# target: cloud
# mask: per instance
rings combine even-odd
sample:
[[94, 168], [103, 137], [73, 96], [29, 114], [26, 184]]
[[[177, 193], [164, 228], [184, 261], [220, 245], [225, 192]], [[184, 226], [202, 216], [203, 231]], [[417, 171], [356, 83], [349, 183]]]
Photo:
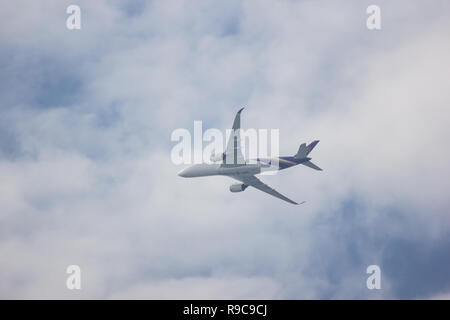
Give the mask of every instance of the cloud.
[[[0, 296], [4, 298], [263, 298], [349, 298], [360, 299], [437, 297], [450, 289], [447, 259], [449, 221], [448, 210], [448, 108], [450, 96], [446, 79], [450, 71], [447, 3], [382, 2], [382, 31], [370, 32], [365, 27], [365, 4], [353, 3], [269, 1], [216, 3], [183, 1], [122, 4], [104, 1], [77, 1], [82, 10], [82, 30], [69, 32], [65, 27], [66, 4], [58, 1], [20, 5], [15, 2], [2, 4], [0, 23], [1, 105], [0, 116], [0, 255], [7, 258], [0, 262]], [[242, 117], [243, 128], [280, 128], [280, 154], [294, 154], [301, 142], [317, 139], [322, 140], [311, 156], [325, 170], [319, 173], [305, 168], [295, 168], [261, 179], [295, 200], [308, 200], [303, 206], [291, 206], [250, 188], [237, 195], [227, 191], [232, 181], [224, 177], [184, 180], [175, 175], [180, 168], [170, 163], [171, 132], [178, 127], [192, 128], [194, 120], [203, 119], [203, 127], [228, 128], [238, 107], [247, 105]], [[82, 290], [76, 293], [65, 288], [67, 265], [79, 264], [82, 271]], [[382, 291], [369, 291], [366, 287], [366, 267], [378, 263], [382, 272]]]
[[239, 278], [218, 276], [220, 277], [171, 279], [160, 283], [138, 285], [116, 295], [111, 298], [116, 299], [210, 299], [250, 299], [269, 299], [277, 295], [278, 285], [270, 278], [257, 277], [253, 278]]

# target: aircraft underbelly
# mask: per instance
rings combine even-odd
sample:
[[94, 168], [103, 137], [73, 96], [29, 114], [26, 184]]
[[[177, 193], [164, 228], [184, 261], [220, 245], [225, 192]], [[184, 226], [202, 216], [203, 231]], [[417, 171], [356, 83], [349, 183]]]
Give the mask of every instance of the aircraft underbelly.
[[241, 165], [243, 166], [239, 166], [221, 167], [219, 170], [219, 174], [226, 175], [253, 175], [258, 174], [262, 171], [261, 170], [260, 166], [256, 165]]

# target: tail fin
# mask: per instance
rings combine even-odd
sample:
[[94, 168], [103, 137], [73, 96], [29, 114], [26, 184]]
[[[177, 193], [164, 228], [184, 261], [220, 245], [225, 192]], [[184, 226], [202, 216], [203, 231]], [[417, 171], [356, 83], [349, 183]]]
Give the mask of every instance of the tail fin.
[[314, 148], [314, 147], [318, 144], [319, 140], [315, 140], [307, 146], [306, 143], [301, 144], [297, 153], [294, 157], [300, 159], [304, 159], [305, 157], [309, 161], [302, 162], [301, 164], [309, 167], [316, 170], [322, 171], [323, 170], [309, 160], [311, 159], [306, 157], [308, 156], [308, 155]]
[[296, 155], [294, 157], [299, 159], [306, 158], [308, 154], [312, 151], [317, 144], [318, 144], [319, 140], [315, 140], [307, 146], [306, 147], [306, 143], [301, 144]]

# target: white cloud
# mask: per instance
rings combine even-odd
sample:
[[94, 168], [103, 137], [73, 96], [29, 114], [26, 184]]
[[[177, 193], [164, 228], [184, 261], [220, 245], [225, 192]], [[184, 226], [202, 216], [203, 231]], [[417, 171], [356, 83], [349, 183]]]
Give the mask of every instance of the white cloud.
[[[424, 4], [406, 11], [412, 24], [405, 22], [405, 7], [385, 3], [384, 29], [375, 34], [365, 29], [365, 8], [361, 5], [303, 2], [243, 2], [217, 4], [182, 2], [155, 2], [132, 17], [106, 1], [82, 2], [82, 30], [78, 33], [65, 30], [65, 7], [56, 1], [20, 7], [12, 2], [3, 5], [0, 20], [2, 47], [1, 62], [10, 62], [7, 71], [13, 85], [5, 91], [1, 125], [16, 138], [16, 143], [0, 137], [0, 146], [13, 144], [15, 155], [0, 154], [0, 213], [0, 252], [3, 258], [0, 264], [0, 296], [6, 298], [389, 298], [403, 295], [401, 283], [386, 269], [381, 292], [369, 292], [365, 287], [367, 265], [386, 261], [393, 240], [442, 242], [449, 228], [448, 209], [448, 110], [450, 96], [446, 79], [449, 72], [448, 17]], [[301, 142], [318, 138], [322, 140], [311, 156], [325, 171], [320, 173], [302, 167], [263, 178], [267, 183], [296, 200], [308, 200], [304, 206], [294, 207], [250, 189], [238, 195], [227, 191], [232, 181], [223, 177], [185, 180], [175, 175], [180, 168], [170, 164], [170, 131], [179, 127], [191, 128], [193, 120], [202, 118], [206, 126], [229, 127], [237, 107], [248, 104], [241, 121], [244, 127], [280, 128], [281, 153], [294, 154]], [[82, 269], [82, 292], [73, 292], [65, 289], [65, 267], [77, 263]], [[46, 92], [58, 94], [75, 91], [73, 105], [55, 97], [55, 105], [39, 105], [36, 98]], [[58, 86], [58, 80], [68, 76], [80, 80], [80, 89]], [[55, 88], [46, 86], [50, 77], [56, 81]]]

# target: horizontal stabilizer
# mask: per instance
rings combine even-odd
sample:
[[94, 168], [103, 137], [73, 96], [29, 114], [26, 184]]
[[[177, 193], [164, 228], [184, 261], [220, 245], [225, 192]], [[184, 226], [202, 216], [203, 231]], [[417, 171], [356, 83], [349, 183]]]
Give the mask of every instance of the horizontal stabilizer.
[[309, 167], [316, 170], [322, 171], [322, 169], [310, 161], [305, 161], [307, 162], [302, 162], [301, 164]]

